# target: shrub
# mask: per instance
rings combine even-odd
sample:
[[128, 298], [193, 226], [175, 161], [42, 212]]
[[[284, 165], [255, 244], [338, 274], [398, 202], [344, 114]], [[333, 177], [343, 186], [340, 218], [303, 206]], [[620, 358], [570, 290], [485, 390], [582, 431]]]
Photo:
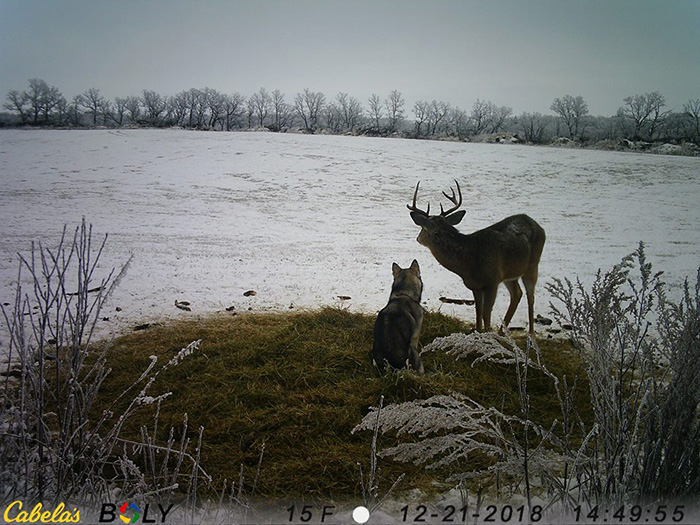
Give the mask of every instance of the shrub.
[[590, 294], [578, 283], [555, 281], [547, 288], [563, 305], [562, 309], [554, 308], [555, 317], [574, 326], [572, 334], [587, 363], [595, 414], [594, 436], [584, 449], [591, 462], [582, 465], [581, 477], [586, 481], [587, 496], [596, 501], [654, 501], [690, 497], [700, 493], [700, 422], [698, 418], [698, 406], [700, 402], [700, 271], [693, 290], [686, 279], [681, 299], [676, 303], [667, 298], [661, 272], [653, 273], [651, 264], [647, 260], [641, 243], [637, 250], [604, 275], [599, 272]]
[[[575, 386], [549, 372], [540, 355], [536, 342], [529, 337], [524, 351], [506, 334], [458, 334], [434, 341], [426, 351], [447, 351], [456, 358], [477, 354], [473, 367], [485, 362], [509, 363], [516, 368], [520, 394], [520, 413], [512, 414], [493, 406], [486, 406], [458, 393], [386, 406], [379, 415], [373, 409], [356, 429], [370, 429], [376, 420], [379, 430], [404, 436], [403, 442], [382, 452], [386, 456], [438, 468], [452, 463], [467, 466], [477, 455], [492, 458], [487, 467], [476, 471], [466, 469], [452, 479], [478, 478], [482, 484], [501, 486], [507, 480], [513, 490], [522, 490], [530, 503], [534, 486], [542, 487], [540, 494], [566, 506], [663, 501], [691, 498], [700, 494], [700, 424], [698, 408], [700, 401], [700, 270], [694, 288], [686, 281], [680, 302], [669, 301], [659, 272], [654, 274], [641, 246], [605, 274], [599, 271], [590, 292], [579, 281], [555, 280], [546, 287], [560, 305], [551, 307], [559, 324], [572, 326], [571, 337], [586, 367], [594, 419], [590, 423], [573, 409]], [[537, 420], [529, 391], [536, 375], [548, 378], [561, 407], [561, 418], [551, 422]]]
[[[20, 498], [26, 503], [71, 501], [92, 504], [110, 500], [115, 490], [124, 498], [138, 500], [146, 497], [168, 499], [184, 480], [190, 502], [194, 503], [198, 478], [208, 478], [198, 465], [198, 458], [188, 454], [189, 442], [183, 429], [181, 442], [176, 442], [172, 429], [166, 445], [160, 446], [155, 441], [159, 405], [169, 394], [151, 397], [148, 390], [160, 372], [175, 365], [198, 348], [197, 340], [157, 370], [155, 356], [142, 374], [112, 399], [111, 407], [95, 416], [92, 410], [103, 382], [110, 371], [105, 364], [109, 345], [96, 352], [91, 347], [96, 324], [105, 301], [126, 272], [128, 262], [118, 271], [113, 270], [98, 281], [99, 263], [107, 238], [93, 246], [92, 228], [83, 221], [70, 239], [66, 227], [56, 249], [34, 244], [29, 257], [21, 256], [14, 304], [1, 307], [9, 339], [9, 353], [2, 394], [2, 415], [0, 419], [0, 501], [5, 502]], [[142, 406], [157, 406], [152, 430], [142, 427], [142, 442], [127, 441], [119, 435], [125, 424]], [[113, 413], [114, 405], [126, 401], [126, 408], [118, 414]], [[29, 292], [23, 290], [24, 272], [28, 272]], [[186, 463], [192, 463], [191, 471], [185, 472]]]

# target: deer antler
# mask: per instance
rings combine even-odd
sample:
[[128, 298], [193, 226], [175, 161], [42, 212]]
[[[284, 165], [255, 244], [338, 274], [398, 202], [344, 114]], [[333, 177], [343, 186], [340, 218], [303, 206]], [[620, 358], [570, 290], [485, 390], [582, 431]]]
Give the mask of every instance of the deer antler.
[[[443, 195], [455, 205], [447, 211], [443, 210], [442, 204], [440, 204], [441, 210], [441, 216], [447, 216], [457, 210], [461, 206], [462, 202], [462, 196], [460, 187], [458, 182], [455, 178], [455, 182], [457, 187], [458, 196], [455, 196], [455, 191], [451, 186], [450, 188], [452, 193], [451, 196], [444, 192], [443, 191]], [[414, 202], [415, 205], [415, 199]]]
[[430, 209], [430, 203], [428, 203], [427, 210], [422, 210], [418, 208], [416, 203], [417, 197], [420, 181], [417, 184], [414, 194], [412, 205], [407, 205], [408, 209], [421, 215], [428, 217]]

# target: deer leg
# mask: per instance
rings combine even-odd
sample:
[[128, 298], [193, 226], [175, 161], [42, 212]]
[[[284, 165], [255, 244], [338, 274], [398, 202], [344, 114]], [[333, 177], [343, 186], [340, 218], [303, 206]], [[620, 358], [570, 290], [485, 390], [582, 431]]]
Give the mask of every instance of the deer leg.
[[522, 280], [525, 287], [526, 294], [528, 305], [529, 334], [534, 334], [534, 299], [535, 287], [537, 280], [537, 273], [534, 274], [536, 275], [527, 277], [523, 276]]
[[491, 315], [492, 311], [495, 301], [497, 295], [498, 285], [483, 290], [483, 310], [484, 330], [489, 331], [491, 327]]
[[484, 298], [483, 291], [479, 290], [472, 290], [475, 302], [476, 320], [476, 329], [478, 332], [482, 332], [483, 310]]
[[503, 324], [506, 328], [508, 326], [518, 306], [522, 296], [522, 291], [516, 279], [510, 281], [505, 281], [504, 284], [508, 290], [510, 294], [510, 303], [504, 319]]

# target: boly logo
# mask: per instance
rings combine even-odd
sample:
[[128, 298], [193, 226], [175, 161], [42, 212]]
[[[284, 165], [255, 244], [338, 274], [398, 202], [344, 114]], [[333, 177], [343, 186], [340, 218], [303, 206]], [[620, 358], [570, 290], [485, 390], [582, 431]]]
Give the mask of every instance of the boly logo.
[[30, 510], [23, 510], [23, 505], [22, 501], [16, 500], [8, 505], [4, 510], [3, 517], [5, 523], [78, 523], [80, 520], [80, 511], [75, 507], [72, 512], [67, 510], [65, 504], [61, 502], [52, 510], [43, 510], [42, 504], [38, 503]]
[[159, 503], [156, 508], [146, 503], [142, 508], [133, 503], [125, 502], [118, 508], [116, 504], [110, 503], [103, 503], [99, 517], [99, 523], [111, 523], [116, 521], [118, 517], [124, 524], [133, 524], [139, 522], [143, 524], [160, 523], [165, 523], [166, 518], [173, 506], [171, 503], [166, 509]]
[[[130, 523], [134, 523], [138, 520], [140, 516], [141, 510], [138, 506], [132, 503], [125, 502], [119, 509], [121, 514], [120, 519], [125, 523], [129, 524]], [[131, 519], [125, 516], [127, 509], [133, 509], [134, 513]]]

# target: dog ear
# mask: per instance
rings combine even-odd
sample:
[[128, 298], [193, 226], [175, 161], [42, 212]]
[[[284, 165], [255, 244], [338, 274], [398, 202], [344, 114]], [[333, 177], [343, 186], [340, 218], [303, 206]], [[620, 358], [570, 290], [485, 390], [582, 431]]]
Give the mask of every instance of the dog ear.
[[418, 263], [416, 259], [414, 259], [411, 264], [410, 269], [416, 273], [420, 276], [420, 268]]
[[394, 262], [392, 265], [392, 272], [394, 277], [396, 277], [401, 270], [401, 269], [398, 264]]

